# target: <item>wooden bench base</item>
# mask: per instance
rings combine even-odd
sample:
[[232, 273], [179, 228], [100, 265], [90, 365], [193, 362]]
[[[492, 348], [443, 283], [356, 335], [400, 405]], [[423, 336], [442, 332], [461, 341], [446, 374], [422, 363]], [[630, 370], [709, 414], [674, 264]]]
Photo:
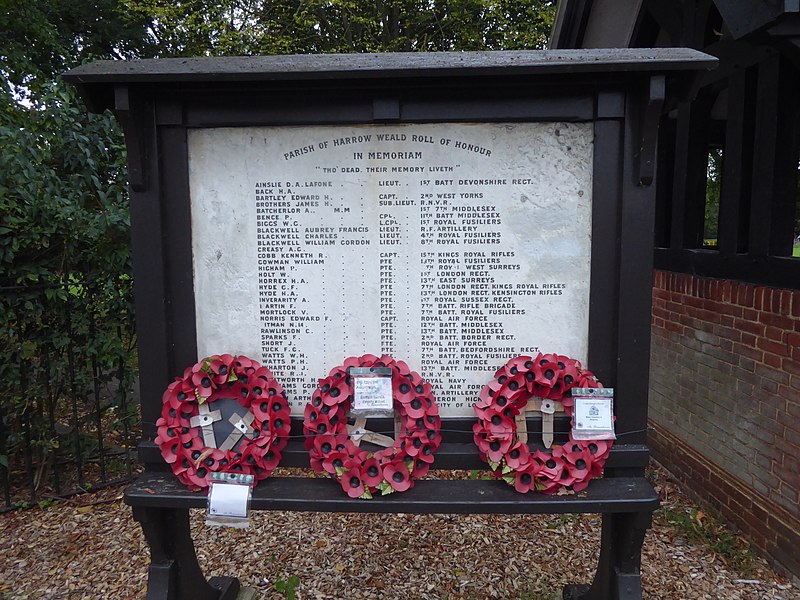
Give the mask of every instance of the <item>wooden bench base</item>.
[[[490, 480], [421, 480], [409, 491], [364, 501], [350, 499], [329, 479], [274, 477], [260, 483], [253, 493], [252, 506], [253, 510], [275, 510], [333, 512], [443, 514], [475, 514], [602, 513], [601, 551], [598, 568], [591, 586], [567, 585], [564, 597], [578, 600], [641, 599], [640, 556], [645, 533], [651, 524], [652, 513], [659, 505], [658, 495], [644, 477], [610, 477], [593, 481], [586, 491], [573, 495], [549, 496], [538, 494], [519, 494], [502, 482]], [[234, 600], [240, 588], [238, 580], [233, 578], [213, 578], [207, 581], [201, 572], [189, 529], [189, 509], [206, 507], [206, 493], [187, 491], [170, 472], [147, 472], [139, 477], [125, 492], [125, 501], [133, 507], [134, 518], [141, 524], [151, 552], [147, 600]]]

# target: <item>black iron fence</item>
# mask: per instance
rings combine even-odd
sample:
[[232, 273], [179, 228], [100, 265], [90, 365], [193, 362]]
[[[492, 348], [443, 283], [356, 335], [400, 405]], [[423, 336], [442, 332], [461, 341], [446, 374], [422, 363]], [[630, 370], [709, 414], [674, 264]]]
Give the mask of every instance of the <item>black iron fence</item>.
[[140, 432], [139, 406], [135, 394], [135, 343], [129, 278], [123, 276], [111, 281], [93, 282], [79, 281], [68, 277], [56, 283], [0, 286], [0, 432], [0, 511], [26, 507], [128, 480], [136, 469], [135, 445]]

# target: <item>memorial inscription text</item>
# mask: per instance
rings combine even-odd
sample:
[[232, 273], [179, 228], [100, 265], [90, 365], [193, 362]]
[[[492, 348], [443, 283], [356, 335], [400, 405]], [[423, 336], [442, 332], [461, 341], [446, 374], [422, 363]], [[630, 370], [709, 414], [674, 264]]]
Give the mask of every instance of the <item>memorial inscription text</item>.
[[387, 353], [406, 361], [432, 383], [444, 416], [468, 415], [481, 387], [500, 365], [516, 355], [557, 352], [585, 360], [587, 348], [591, 218], [592, 129], [590, 124], [516, 123], [206, 129], [191, 132], [189, 148], [198, 350], [201, 355], [225, 352], [242, 353], [260, 358], [286, 387], [295, 414], [300, 414], [319, 377], [351, 355]]

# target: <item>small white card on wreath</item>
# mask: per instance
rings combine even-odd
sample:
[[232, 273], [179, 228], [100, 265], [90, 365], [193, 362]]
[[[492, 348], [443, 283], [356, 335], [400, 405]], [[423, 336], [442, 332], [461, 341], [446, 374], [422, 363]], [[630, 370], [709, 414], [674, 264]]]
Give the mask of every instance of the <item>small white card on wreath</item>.
[[574, 407], [572, 422], [573, 428], [573, 437], [578, 440], [597, 440], [616, 439], [614, 428], [613, 405], [613, 388], [574, 388], [572, 392]]
[[205, 524], [213, 526], [227, 526], [237, 528], [247, 528], [249, 524], [249, 513], [254, 477], [250, 475], [235, 473], [227, 473], [213, 472], [209, 482], [208, 506]]
[[362, 416], [391, 416], [393, 412], [392, 370], [388, 368], [372, 367], [374, 368], [351, 368], [349, 372], [353, 385], [353, 404], [351, 408], [351, 414]]

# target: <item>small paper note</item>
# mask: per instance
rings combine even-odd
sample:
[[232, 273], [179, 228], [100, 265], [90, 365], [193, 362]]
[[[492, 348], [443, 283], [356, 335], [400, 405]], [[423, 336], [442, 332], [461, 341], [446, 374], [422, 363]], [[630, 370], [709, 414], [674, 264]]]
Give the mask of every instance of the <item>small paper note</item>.
[[354, 400], [353, 409], [358, 411], [373, 410], [393, 410], [392, 380], [391, 377], [353, 377], [354, 385]]
[[220, 482], [216, 482], [211, 487], [209, 498], [209, 514], [224, 517], [247, 517], [248, 503], [250, 487], [246, 485], [230, 484]]
[[614, 431], [613, 420], [612, 400], [609, 398], [581, 398], [579, 397], [574, 399], [574, 421], [576, 430], [587, 431]]

